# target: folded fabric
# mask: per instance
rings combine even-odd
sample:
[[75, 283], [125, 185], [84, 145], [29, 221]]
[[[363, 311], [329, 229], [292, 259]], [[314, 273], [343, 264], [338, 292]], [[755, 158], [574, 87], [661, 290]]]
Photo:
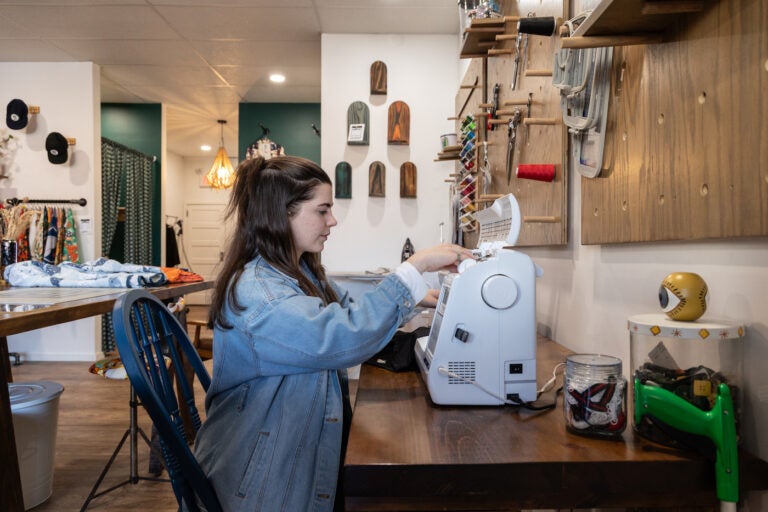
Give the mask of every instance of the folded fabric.
[[101, 258], [97, 260], [80, 264], [69, 262], [64, 262], [59, 265], [50, 264], [39, 261], [25, 261], [12, 264], [5, 267], [4, 278], [11, 286], [26, 287], [77, 287], [100, 288], [133, 288], [152, 287], [167, 284], [168, 280], [160, 267], [127, 264], [105, 258]]
[[197, 282], [205, 280], [201, 275], [182, 269], [173, 267], [161, 267], [161, 269], [170, 283], [191, 282]]

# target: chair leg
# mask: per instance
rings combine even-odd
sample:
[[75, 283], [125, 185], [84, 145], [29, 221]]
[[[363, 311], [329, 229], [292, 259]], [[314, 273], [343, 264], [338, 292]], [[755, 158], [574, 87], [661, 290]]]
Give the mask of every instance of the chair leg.
[[[84, 512], [92, 500], [98, 497], [108, 493], [127, 484], [136, 484], [141, 480], [169, 482], [171, 480], [152, 477], [143, 477], [138, 474], [138, 437], [140, 436], [144, 440], [151, 450], [156, 450], [145, 433], [138, 424], [137, 417], [138, 402], [134, 388], [131, 385], [129, 406], [130, 410], [130, 420], [129, 427], [124, 433], [116, 448], [102, 471], [81, 508], [79, 511]], [[122, 448], [127, 438], [129, 439], [130, 451], [130, 471], [129, 478], [103, 491], [97, 492], [101, 484]], [[159, 453], [158, 456], [162, 457]]]

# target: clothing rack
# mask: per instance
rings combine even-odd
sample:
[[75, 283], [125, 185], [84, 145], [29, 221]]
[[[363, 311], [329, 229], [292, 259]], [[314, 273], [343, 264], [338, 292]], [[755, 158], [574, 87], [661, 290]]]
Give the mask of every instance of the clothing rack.
[[84, 198], [74, 199], [46, 199], [12, 198], [8, 198], [6, 201], [7, 204], [14, 206], [24, 203], [34, 203], [39, 204], [43, 203], [70, 204], [77, 204], [80, 206], [86, 206], [88, 201]]

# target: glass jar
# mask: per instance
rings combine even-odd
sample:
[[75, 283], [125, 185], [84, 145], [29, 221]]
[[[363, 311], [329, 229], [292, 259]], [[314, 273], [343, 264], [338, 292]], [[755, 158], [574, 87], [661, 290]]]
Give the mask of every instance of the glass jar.
[[612, 356], [593, 354], [574, 354], [567, 357], [564, 379], [565, 396], [564, 403], [564, 411], [567, 431], [575, 434], [602, 437], [618, 437], [623, 433], [627, 422], [626, 398], [627, 394], [627, 383], [622, 374], [622, 360]]

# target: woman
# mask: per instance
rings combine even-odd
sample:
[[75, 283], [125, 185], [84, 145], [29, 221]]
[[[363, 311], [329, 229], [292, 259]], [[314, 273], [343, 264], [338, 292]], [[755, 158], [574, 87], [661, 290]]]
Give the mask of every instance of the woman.
[[429, 293], [420, 273], [446, 268], [453, 269], [463, 259], [472, 257], [468, 249], [446, 244], [416, 253], [370, 291], [355, 300], [326, 278], [320, 255], [332, 227], [338, 224], [331, 211], [333, 200], [331, 181], [325, 172], [311, 161], [294, 157], [279, 157], [266, 161], [260, 158], [243, 162], [239, 166], [226, 216], [236, 216], [236, 226], [213, 295], [209, 319], [214, 328], [214, 361], [212, 383], [206, 398], [207, 418], [198, 435], [195, 453], [213, 484], [225, 511], [333, 511], [339, 472], [350, 415], [346, 370], [370, 358], [387, 344], [388, 340], [421, 300], [434, 304], [435, 296]]

